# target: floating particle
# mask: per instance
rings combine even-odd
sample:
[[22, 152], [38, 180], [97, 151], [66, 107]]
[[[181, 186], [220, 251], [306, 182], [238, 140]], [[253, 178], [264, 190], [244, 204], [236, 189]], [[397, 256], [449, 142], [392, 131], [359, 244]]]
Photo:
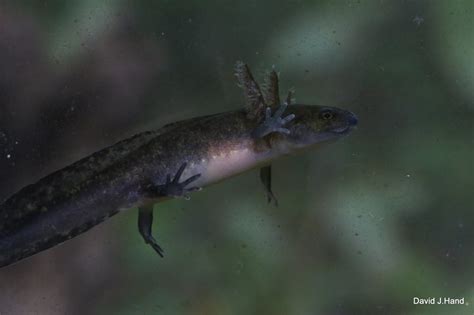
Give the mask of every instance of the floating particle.
[[413, 22], [418, 26], [419, 26], [424, 22], [424, 18], [423, 17], [416, 15], [418, 16], [416, 16], [413, 18]]

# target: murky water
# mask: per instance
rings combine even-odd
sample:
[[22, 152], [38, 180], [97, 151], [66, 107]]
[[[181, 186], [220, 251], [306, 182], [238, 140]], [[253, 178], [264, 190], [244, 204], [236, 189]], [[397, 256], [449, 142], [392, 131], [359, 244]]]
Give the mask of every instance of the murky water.
[[[232, 71], [236, 60], [246, 61], [259, 81], [272, 67], [279, 72], [281, 99], [293, 87], [297, 103], [340, 107], [358, 114], [359, 127], [346, 138], [323, 147], [273, 162], [273, 190], [279, 202], [278, 208], [266, 203], [266, 195], [255, 170], [194, 193], [190, 201], [172, 200], [156, 205], [153, 231], [166, 253], [162, 260], [143, 240], [137, 230], [137, 209], [130, 209], [74, 239], [0, 271], [0, 314], [451, 314], [471, 314], [474, 301], [473, 173], [474, 47], [473, 3], [469, 1], [304, 1], [176, 2], [170, 1], [136, 2], [116, 1], [101, 2], [5, 1], [0, 4], [0, 199], [6, 199], [21, 188], [58, 169], [128, 136], [180, 120], [241, 108], [245, 103]], [[434, 298], [464, 299], [464, 304], [414, 305], [416, 300]]]

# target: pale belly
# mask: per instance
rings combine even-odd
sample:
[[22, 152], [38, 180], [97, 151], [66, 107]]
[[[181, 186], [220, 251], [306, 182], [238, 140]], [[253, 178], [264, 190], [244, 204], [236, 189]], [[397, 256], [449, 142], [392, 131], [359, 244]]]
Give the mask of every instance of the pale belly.
[[242, 148], [240, 149], [230, 150], [224, 153], [210, 154], [208, 158], [203, 158], [198, 161], [190, 161], [181, 179], [185, 179], [196, 174], [201, 174], [201, 177], [192, 185], [202, 187], [212, 184], [259, 166], [269, 163], [271, 157], [267, 154], [256, 154], [253, 150], [246, 148]]
[[[191, 177], [197, 174], [202, 175], [196, 180], [189, 184], [186, 188], [197, 187], [204, 187], [218, 182], [252, 169], [267, 165], [279, 154], [271, 150], [257, 154], [252, 148], [252, 143], [245, 143], [231, 149], [224, 147], [217, 149], [213, 152], [208, 153], [205, 157], [180, 162], [175, 164], [176, 170], [171, 170], [170, 175], [172, 179], [179, 166], [186, 161], [187, 165], [180, 178], [180, 183]], [[142, 200], [133, 206], [138, 207], [149, 206], [168, 199], [171, 197], [160, 197]], [[125, 210], [125, 207], [120, 210]]]

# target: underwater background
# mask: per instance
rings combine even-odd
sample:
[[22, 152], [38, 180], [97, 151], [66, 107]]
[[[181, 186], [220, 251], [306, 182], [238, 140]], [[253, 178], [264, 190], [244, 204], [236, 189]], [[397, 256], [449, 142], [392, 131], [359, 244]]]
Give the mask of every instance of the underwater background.
[[[474, 1], [449, 1], [313, 1], [305, 0], [271, 1], [107, 1], [24, 1], [0, 1], [0, 201], [49, 173], [128, 136], [178, 120], [241, 108], [245, 103], [232, 71], [237, 59], [247, 62], [258, 80], [272, 66], [279, 71], [282, 97], [293, 87], [297, 103], [338, 106], [358, 114], [359, 126], [350, 136], [324, 147], [273, 162], [273, 189], [279, 201], [279, 208], [267, 203], [256, 169], [193, 194], [191, 200], [172, 200], [155, 206], [154, 232], [166, 252], [163, 260], [143, 240], [137, 231], [137, 210], [131, 209], [60, 246], [0, 270], [0, 314], [341, 314], [472, 314], [474, 305]], [[465, 298], [465, 305], [413, 305], [413, 298], [444, 297]]]

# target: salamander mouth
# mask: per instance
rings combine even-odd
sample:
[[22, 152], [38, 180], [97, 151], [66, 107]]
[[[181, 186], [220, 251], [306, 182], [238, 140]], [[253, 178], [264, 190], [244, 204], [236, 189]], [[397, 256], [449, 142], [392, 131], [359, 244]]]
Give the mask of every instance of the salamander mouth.
[[346, 111], [345, 117], [346, 115], [344, 122], [341, 122], [341, 124], [345, 124], [344, 125], [334, 128], [330, 131], [333, 133], [340, 135], [348, 134], [350, 132], [356, 127], [358, 123], [358, 119], [356, 115], [351, 112]]
[[353, 129], [351, 125], [345, 125], [347, 126], [343, 126], [336, 128], [332, 129], [331, 132], [337, 134], [344, 134], [348, 133]]

